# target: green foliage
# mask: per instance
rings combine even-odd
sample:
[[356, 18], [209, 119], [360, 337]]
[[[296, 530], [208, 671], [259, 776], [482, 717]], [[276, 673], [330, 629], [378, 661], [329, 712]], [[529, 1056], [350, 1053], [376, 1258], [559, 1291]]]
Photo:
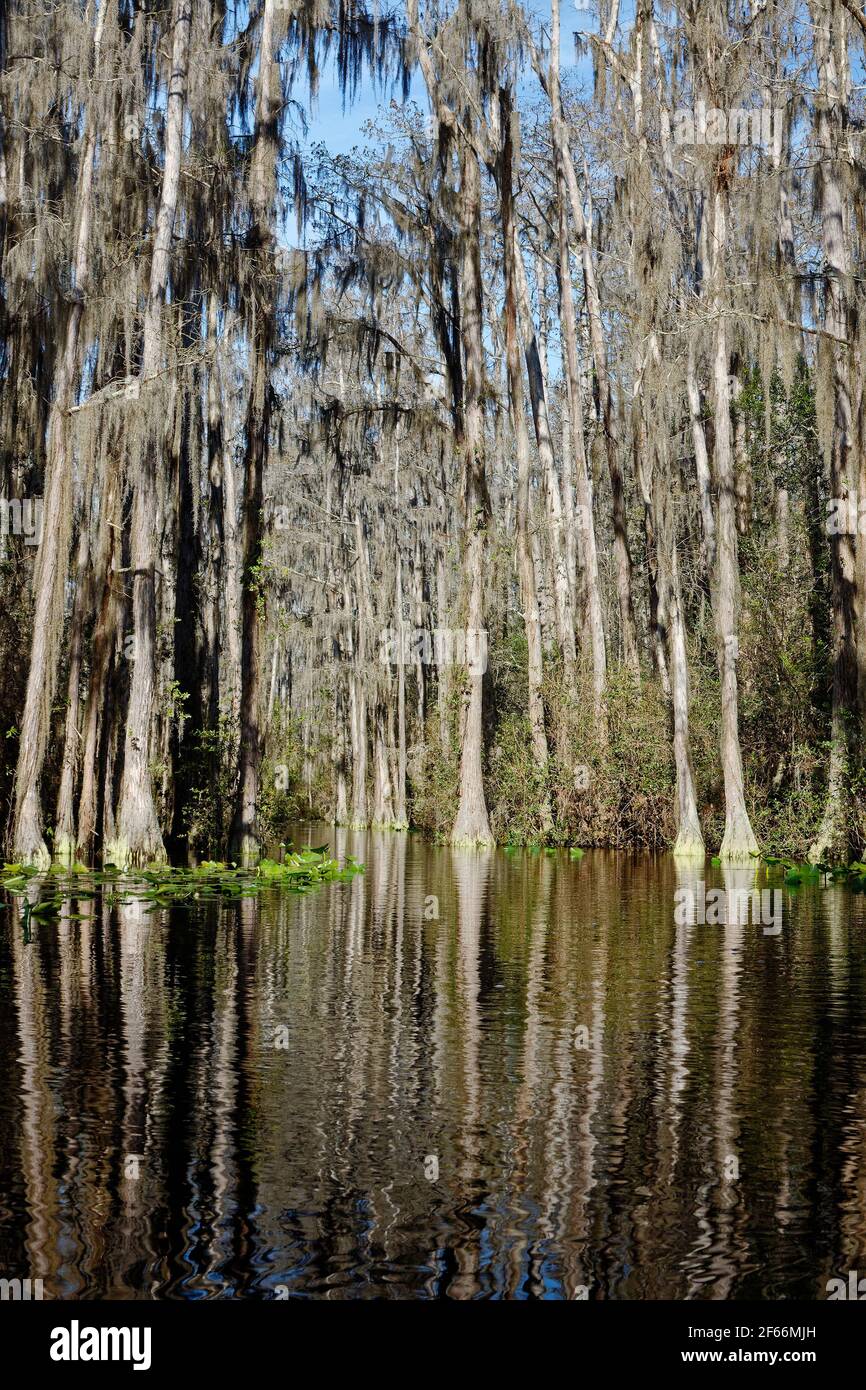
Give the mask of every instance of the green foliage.
[[342, 867], [330, 857], [327, 845], [288, 853], [280, 863], [266, 858], [253, 869], [242, 869], [233, 864], [207, 860], [192, 869], [157, 865], [138, 871], [123, 874], [107, 865], [101, 872], [91, 872], [78, 864], [71, 871], [57, 867], [46, 874], [24, 865], [6, 863], [0, 875], [0, 888], [21, 900], [26, 926], [30, 919], [49, 920], [62, 914], [77, 916], [65, 910], [101, 895], [110, 907], [138, 902], [148, 910], [184, 907], [203, 902], [229, 902], [259, 895], [267, 890], [284, 888], [294, 893], [305, 893], [326, 883], [348, 880], [364, 868], [350, 857]]
[[217, 854], [227, 842], [236, 774], [235, 756], [237, 745], [237, 728], [228, 715], [221, 715], [217, 727], [192, 730], [187, 739], [189, 764], [188, 769], [189, 785], [183, 809], [183, 827], [192, 856]]
[[569, 696], [560, 670], [545, 685], [545, 697], [549, 712], [553, 801], [559, 843], [662, 849], [674, 835], [673, 812], [674, 770], [667, 710], [657, 684], [647, 681], [639, 689], [628, 671], [614, 666], [611, 670], [606, 698], [607, 746], [600, 744], [589, 672], [582, 673], [576, 697]]
[[[733, 410], [737, 436], [738, 506], [741, 591], [737, 662], [740, 730], [747, 804], [758, 841], [766, 850], [805, 862], [823, 820], [827, 790], [830, 685], [828, 552], [813, 381], [801, 361], [792, 358], [785, 381], [777, 372], [764, 378], [757, 366], [740, 371], [742, 387]], [[545, 772], [533, 750], [528, 714], [527, 646], [521, 618], [513, 610], [507, 630], [491, 630], [484, 717], [485, 784], [491, 827], [498, 842], [664, 849], [675, 839], [675, 782], [670, 711], [656, 674], [644, 669], [640, 685], [610, 657], [605, 701], [608, 741], [601, 745], [589, 671], [580, 671], [576, 692], [568, 689], [559, 653], [545, 651], [543, 694], [549, 761]], [[697, 543], [683, 535], [680, 553], [688, 631], [690, 746], [700, 818], [708, 848], [718, 848], [724, 833], [724, 794], [719, 745], [721, 708], [714, 619]], [[447, 739], [440, 738], [438, 708], [430, 711], [425, 741], [409, 748], [409, 813], [411, 823], [437, 837], [448, 836], [457, 805], [461, 703], [458, 681], [451, 679], [447, 701]], [[847, 780], [852, 846], [866, 842], [866, 774], [852, 753]], [[334, 802], [326, 779], [309, 808], [326, 812]], [[510, 548], [494, 535], [491, 552], [509, 566]], [[545, 829], [545, 802], [552, 813], [553, 829]]]
[[412, 760], [409, 766], [408, 788], [410, 807], [409, 816], [411, 824], [440, 840], [448, 835], [454, 820], [458, 794], [459, 763], [457, 734], [459, 726], [460, 692], [455, 682], [451, 686], [446, 704], [446, 741], [441, 740], [438, 708], [432, 708], [428, 714], [425, 743], [420, 757]]
[[523, 715], [509, 713], [497, 730], [495, 743], [490, 754], [490, 782], [497, 790], [490, 808], [491, 829], [497, 840], [524, 843], [536, 840], [542, 833], [541, 809], [544, 797], [550, 791], [550, 776], [545, 777], [534, 756], [528, 719]]
[[[304, 732], [301, 719], [291, 717], [278, 706], [261, 771], [258, 807], [259, 831], [265, 844], [275, 844], [286, 838], [290, 826], [308, 817], [315, 808], [327, 805], [326, 796], [329, 782], [321, 779], [330, 775], [330, 756], [321, 756], [312, 760], [319, 770], [318, 779], [308, 793], [304, 780]], [[318, 750], [321, 754], [330, 754], [326, 747]]]

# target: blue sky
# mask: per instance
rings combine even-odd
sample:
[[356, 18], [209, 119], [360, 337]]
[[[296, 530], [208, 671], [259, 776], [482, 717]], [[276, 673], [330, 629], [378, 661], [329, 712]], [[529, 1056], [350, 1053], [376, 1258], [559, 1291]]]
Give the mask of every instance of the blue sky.
[[[374, 117], [387, 102], [368, 80], [352, 104], [344, 110], [332, 63], [321, 74], [319, 97], [311, 114], [308, 143], [324, 142], [333, 153], [344, 153], [363, 142], [363, 124]], [[572, 32], [579, 29], [593, 30], [597, 29], [597, 21], [591, 9], [584, 9], [574, 0], [561, 0], [562, 54], [564, 75], [575, 72], [573, 61]], [[422, 79], [415, 75], [409, 97], [424, 111], [428, 107]], [[526, 9], [543, 20], [550, 18], [550, 0], [527, 0]], [[587, 56], [580, 62], [580, 77], [590, 79], [590, 61]], [[624, 21], [633, 13], [634, 0], [625, 0], [621, 7]], [[537, 96], [536, 83], [529, 81], [529, 89]]]

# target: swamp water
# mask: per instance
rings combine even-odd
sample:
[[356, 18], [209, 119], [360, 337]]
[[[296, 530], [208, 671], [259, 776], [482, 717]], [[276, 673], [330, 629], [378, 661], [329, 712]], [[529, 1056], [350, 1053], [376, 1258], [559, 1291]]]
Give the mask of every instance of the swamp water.
[[[670, 858], [607, 853], [455, 852], [406, 835], [299, 827], [294, 840], [363, 862], [366, 872], [296, 893], [274, 886], [253, 895], [206, 893], [167, 905], [158, 892], [128, 897], [82, 875], [53, 913], [39, 915], [22, 895], [3, 893], [0, 923], [0, 1278], [42, 1279], [45, 1298], [389, 1297], [826, 1298], [827, 1281], [866, 1267], [866, 898], [834, 882], [787, 884], [770, 869], [678, 868]], [[742, 905], [720, 924], [706, 908], [717, 888]]]

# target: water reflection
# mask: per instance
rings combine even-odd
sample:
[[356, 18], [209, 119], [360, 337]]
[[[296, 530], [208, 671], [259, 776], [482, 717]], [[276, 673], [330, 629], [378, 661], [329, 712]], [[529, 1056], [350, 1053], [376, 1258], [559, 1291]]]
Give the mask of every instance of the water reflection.
[[[367, 874], [301, 898], [274, 895], [165, 911], [83, 897], [46, 924], [11, 906], [0, 924], [0, 1277], [41, 1277], [51, 1297], [545, 1297], [636, 1298], [823, 1297], [827, 1280], [866, 1266], [866, 960], [863, 901], [840, 887], [782, 889], [778, 932], [752, 912], [755, 869], [720, 870], [650, 858], [450, 852], [406, 835], [330, 833], [337, 854], [365, 861]], [[727, 904], [751, 904], [718, 925], [676, 913], [683, 890], [705, 901], [720, 888]], [[302, 837], [318, 844], [329, 835], [316, 827]]]

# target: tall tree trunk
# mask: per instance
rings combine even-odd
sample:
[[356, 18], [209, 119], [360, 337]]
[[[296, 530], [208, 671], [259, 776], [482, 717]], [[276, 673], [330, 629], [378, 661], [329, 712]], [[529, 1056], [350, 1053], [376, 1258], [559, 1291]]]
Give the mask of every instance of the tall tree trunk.
[[[467, 640], [486, 643], [484, 592], [484, 566], [490, 510], [485, 464], [482, 392], [484, 370], [482, 281], [481, 276], [481, 182], [477, 151], [444, 98], [442, 84], [438, 81], [419, 19], [418, 0], [407, 0], [407, 19], [429, 98], [440, 126], [447, 128], [458, 141], [460, 174], [459, 213], [460, 295], [453, 308], [459, 311], [460, 341], [463, 355], [462, 390], [454, 414], [460, 419], [459, 444], [462, 466], [463, 530], [461, 564], [463, 593], [466, 599]], [[450, 839], [457, 845], [489, 845], [493, 843], [486, 804], [482, 760], [483, 734], [483, 671], [465, 668], [463, 682], [458, 808]], [[470, 122], [476, 118], [467, 112]]]
[[561, 181], [557, 176], [557, 221], [561, 334], [564, 351], [570, 441], [574, 468], [579, 556], [583, 570], [591, 651], [596, 725], [602, 738], [607, 737], [604, 700], [607, 677], [607, 657], [601, 598], [601, 591], [591, 489], [587, 464], [582, 397], [577, 352], [577, 329], [573, 295], [565, 203]]
[[[464, 357], [465, 411], [465, 435], [463, 443], [463, 483], [464, 529], [462, 562], [463, 584], [467, 599], [467, 640], [477, 644], [486, 639], [484, 612], [484, 574], [487, 532], [490, 510], [485, 471], [483, 411], [481, 397], [483, 376], [482, 295], [480, 252], [481, 216], [480, 170], [476, 153], [463, 142], [460, 152], [461, 186], [461, 231], [463, 312], [461, 323]], [[451, 837], [454, 845], [493, 845], [486, 804], [482, 765], [483, 670], [472, 670], [468, 664], [464, 672], [463, 702], [464, 710], [459, 779], [459, 803]]]
[[395, 596], [399, 657], [397, 671], [398, 693], [397, 724], [397, 753], [396, 802], [394, 814], [394, 828], [402, 830], [408, 828], [406, 783], [407, 765], [406, 732], [406, 669], [403, 657], [404, 636], [402, 560], [398, 545], [396, 565]]
[[[134, 654], [124, 745], [124, 760], [114, 841], [104, 850], [110, 861], [120, 867], [165, 861], [166, 855], [154, 800], [150, 759], [156, 672], [156, 596], [155, 581], [159, 536], [159, 505], [156, 474], [159, 450], [158, 436], [148, 421], [147, 434], [135, 477], [131, 529]], [[172, 14], [173, 42], [165, 121], [165, 157], [144, 324], [144, 337], [139, 390], [145, 392], [160, 368], [162, 351], [162, 314], [168, 290], [171, 247], [179, 189], [190, 46], [191, 0], [174, 0]]]
[[219, 726], [220, 676], [220, 652], [223, 641], [222, 630], [225, 558], [223, 523], [224, 510], [221, 468], [218, 456], [213, 447], [213, 434], [208, 424], [206, 437], [207, 449], [207, 505], [202, 522], [204, 555], [200, 581], [202, 594], [201, 605], [202, 640], [201, 663], [201, 705], [205, 727], [216, 732]]
[[671, 544], [670, 567], [670, 586], [667, 603], [670, 655], [674, 734], [674, 749], [677, 785], [676, 809], [677, 813], [677, 835], [673, 849], [674, 856], [704, 858], [705, 849], [698, 811], [691, 759], [689, 725], [689, 681], [682, 596], [675, 538]]
[[[535, 280], [538, 303], [538, 332], [528, 339], [531, 353], [536, 347], [540, 375], [538, 397], [539, 423], [542, 427], [539, 457], [543, 470], [548, 539], [552, 564], [552, 592], [555, 598], [558, 641], [562, 651], [567, 682], [570, 689], [575, 690], [577, 669], [576, 592], [571, 580], [568, 551], [568, 510], [564, 495], [569, 485], [557, 463], [554, 449], [553, 410], [553, 395], [550, 385], [547, 285], [544, 260], [538, 254], [535, 259]], [[522, 257], [515, 281], [521, 285], [524, 297], [527, 289]], [[529, 326], [528, 298], [523, 297], [523, 324]], [[516, 254], [520, 255], [514, 222]]]
[[[820, 90], [816, 102], [816, 132], [820, 155], [820, 209], [825, 269], [823, 330], [827, 336], [819, 345], [819, 353], [830, 355], [833, 399], [829, 465], [830, 497], [842, 502], [842, 514], [847, 516], [849, 498], [856, 495], [856, 485], [848, 339], [848, 291], [850, 274], [842, 184], [843, 172], [841, 158], [843, 88], [837, 64], [839, 25], [845, 33], [845, 19], [836, 0], [812, 7]], [[826, 798], [821, 826], [809, 856], [814, 860], [845, 855], [849, 843], [847, 786], [857, 705], [857, 657], [855, 627], [855, 543], [847, 525], [830, 537], [832, 628], [832, 677], [831, 740]]]
[[677, 833], [673, 851], [678, 858], [704, 859], [705, 848], [697, 806], [691, 757], [689, 728], [690, 710], [689, 679], [682, 591], [679, 571], [676, 526], [676, 503], [665, 444], [663, 457], [665, 466], [663, 470], [657, 467], [653, 485], [655, 504], [654, 509], [659, 528], [659, 582], [662, 606], [667, 618], [667, 627], [673, 732], [673, 745], [676, 775], [676, 810]]
[[373, 796], [372, 826], [393, 829], [394, 817], [394, 808], [388, 758], [386, 726], [386, 704], [381, 700], [377, 700], [374, 725]]
[[243, 550], [240, 729], [238, 787], [230, 838], [230, 855], [233, 861], [243, 864], [255, 863], [261, 851], [256, 824], [262, 744], [260, 723], [261, 641], [259, 604], [264, 600], [259, 585], [258, 568], [262, 553], [264, 467], [270, 423], [270, 392], [265, 333], [259, 326], [263, 311], [260, 305], [253, 333], [253, 377], [246, 419], [245, 490], [243, 513]]
[[350, 676], [350, 723], [352, 734], [352, 805], [350, 825], [354, 830], [364, 828], [368, 823], [367, 800], [367, 705], [363, 677], [356, 669]]
[[[439, 538], [436, 551], [436, 621], [439, 628], [444, 627], [448, 616], [445, 558], [446, 539], [444, 535]], [[437, 705], [440, 746], [443, 751], [447, 749], [449, 743], [448, 706], [449, 691], [448, 668], [444, 665], [440, 665], [437, 670]]]
[[652, 456], [650, 450], [646, 420], [642, 406], [642, 400], [635, 401], [636, 412], [634, 431], [635, 471], [644, 506], [644, 525], [649, 606], [650, 632], [654, 663], [665, 698], [670, 700], [671, 688], [665, 649], [664, 632], [667, 618], [664, 601], [664, 588], [660, 579], [655, 493]]
[[70, 627], [67, 693], [67, 708], [64, 736], [64, 749], [58, 798], [54, 844], [54, 854], [57, 861], [69, 865], [77, 858], [77, 840], [75, 816], [75, 792], [79, 755], [81, 701], [80, 696], [81, 673], [84, 650], [84, 626], [92, 591], [90, 581], [90, 518], [92, 503], [92, 483], [85, 486], [76, 568], [76, 588]]
[[721, 688], [721, 757], [725, 794], [725, 829], [720, 852], [721, 859], [734, 860], [747, 858], [759, 852], [746, 807], [739, 730], [737, 659], [739, 654], [740, 582], [737, 531], [737, 499], [729, 397], [729, 358], [727, 340], [724, 260], [727, 236], [727, 194], [722, 182], [724, 176], [719, 166], [716, 173], [711, 263], [712, 303], [714, 315], [712, 375], [715, 435], [714, 456], [715, 480], [718, 493], [718, 517], [715, 583], [713, 592], [718, 660]]
[[713, 508], [711, 474], [702, 413], [702, 404], [696, 369], [694, 339], [690, 336], [686, 369], [686, 391], [690, 415], [701, 520], [702, 551], [704, 566], [708, 581], [712, 581], [716, 556], [716, 528]]
[[362, 828], [368, 824], [367, 778], [368, 734], [367, 668], [372, 621], [372, 613], [370, 604], [367, 543], [363, 519], [359, 508], [355, 518], [355, 530], [358, 559], [356, 568], [358, 604], [357, 641], [350, 685], [350, 700], [352, 716], [353, 756], [352, 828]]
[[[211, 699], [209, 703], [209, 718], [213, 728], [217, 727], [221, 707], [229, 717], [233, 733], [239, 710], [241, 657], [240, 634], [240, 563], [238, 551], [237, 508], [234, 467], [231, 449], [226, 445], [223, 423], [223, 399], [219, 340], [217, 330], [219, 308], [216, 293], [209, 296], [207, 324], [208, 362], [207, 395], [208, 419], [207, 427], [210, 493], [209, 529], [215, 551], [212, 561], [214, 568], [212, 587], [214, 610], [209, 624], [214, 648], [211, 659]], [[222, 701], [221, 678], [227, 689], [226, 701]]]
[[[205, 510], [201, 500], [201, 445], [204, 433], [203, 399], [205, 387], [198, 367], [192, 368], [191, 390], [181, 392], [178, 404], [178, 438], [173, 460], [172, 510], [174, 514], [176, 562], [171, 613], [173, 637], [173, 679], [180, 698], [173, 716], [167, 722], [168, 755], [164, 761], [168, 782], [165, 803], [170, 809], [172, 858], [189, 860], [191, 851], [188, 809], [195, 773], [195, 748], [191, 739], [207, 726], [210, 712], [205, 700], [208, 676], [213, 669], [210, 644], [203, 639], [212, 606], [208, 601], [206, 576], [203, 564], [202, 528], [207, 524], [209, 531], [216, 500]], [[188, 352], [192, 348], [195, 330], [190, 322], [197, 323], [203, 315], [201, 297], [191, 293], [184, 340]]]
[[120, 519], [118, 466], [108, 441], [102, 472], [103, 482], [94, 578], [94, 592], [97, 597], [97, 611], [91, 638], [90, 671], [83, 726], [82, 777], [78, 813], [77, 845], [85, 861], [93, 859], [99, 809], [100, 775], [104, 767], [103, 749], [113, 648], [117, 634], [122, 606], [120, 596]]
[[[424, 572], [420, 539], [416, 529], [411, 580], [415, 631], [420, 634], [425, 628], [424, 582]], [[415, 662], [417, 701], [417, 734], [419, 741], [423, 743], [425, 736], [426, 704], [426, 680], [420, 647]]]
[[347, 735], [347, 722], [350, 718], [344, 673], [349, 655], [349, 645], [345, 637], [345, 624], [349, 622], [350, 616], [344, 601], [341, 625], [337, 629], [334, 646], [337, 668], [335, 679], [334, 710], [333, 771], [334, 790], [333, 823], [338, 826], [344, 826], [349, 818], [347, 774], [349, 741]]
[[504, 257], [505, 302], [504, 306], [505, 342], [511, 417], [518, 471], [516, 516], [518, 571], [528, 655], [528, 715], [533, 755], [541, 786], [540, 829], [548, 835], [553, 827], [547, 783], [549, 757], [542, 692], [542, 643], [536, 579], [529, 533], [530, 456], [517, 328], [514, 261], [515, 249], [512, 179], [513, 156], [511, 94], [505, 87], [499, 93], [503, 140], [499, 174]]
[[258, 292], [250, 332], [250, 349], [253, 361], [251, 387], [246, 418], [245, 489], [243, 519], [243, 571], [239, 766], [237, 796], [230, 838], [231, 859], [246, 865], [255, 861], [261, 852], [256, 822], [262, 747], [259, 710], [261, 674], [260, 632], [264, 594], [259, 585], [258, 570], [262, 554], [264, 471], [268, 453], [271, 407], [270, 361], [274, 332], [274, 312], [266, 273], [270, 263], [272, 191], [276, 165], [277, 125], [280, 96], [275, 79], [274, 42], [274, 0], [264, 0], [260, 38], [258, 87], [251, 178], [252, 225], [249, 240], [250, 248], [258, 262]]
[[[77, 373], [79, 338], [90, 269], [88, 261], [97, 134], [92, 106], [86, 118], [83, 152], [76, 196], [77, 231], [73, 261], [73, 301], [68, 311], [64, 346], [48, 421], [42, 531], [35, 569], [33, 630], [24, 707], [21, 718], [10, 845], [13, 860], [48, 867], [51, 858], [43, 837], [40, 790], [63, 626], [63, 601], [69, 553], [73, 467], [68, 442], [68, 411], [72, 401]], [[91, 69], [95, 70], [98, 63], [107, 5], [101, 4], [97, 13]]]
[[523, 341], [538, 454], [544, 479], [548, 529], [552, 563], [557, 640], [562, 652], [568, 684], [574, 690], [576, 664], [576, 647], [573, 603], [568, 581], [568, 570], [561, 491], [554, 455], [544, 358], [532, 318], [529, 290], [523, 259], [512, 218], [511, 255], [513, 270], [513, 285]]
[[611, 489], [617, 590], [624, 661], [629, 669], [639, 675], [639, 659], [633, 599], [632, 561], [629, 547], [625, 503], [624, 481], [619, 460], [614, 425], [612, 395], [608, 370], [600, 303], [588, 223], [584, 215], [561, 106], [560, 85], [560, 33], [559, 0], [551, 0], [551, 43], [548, 85], [552, 114], [552, 130], [558, 201], [562, 208], [568, 198], [581, 250], [590, 340], [600, 402], [607, 463]]

